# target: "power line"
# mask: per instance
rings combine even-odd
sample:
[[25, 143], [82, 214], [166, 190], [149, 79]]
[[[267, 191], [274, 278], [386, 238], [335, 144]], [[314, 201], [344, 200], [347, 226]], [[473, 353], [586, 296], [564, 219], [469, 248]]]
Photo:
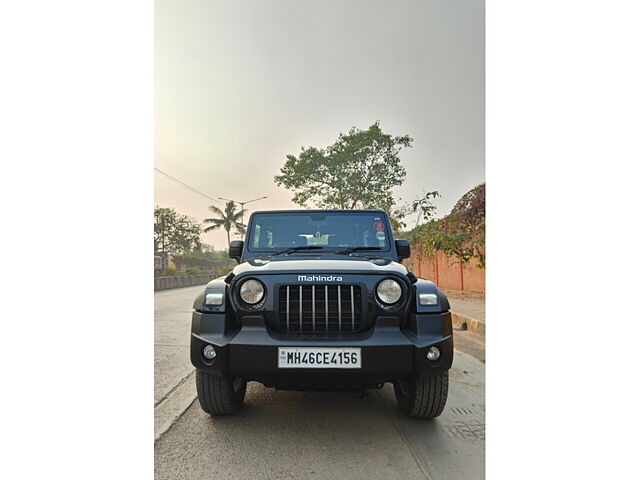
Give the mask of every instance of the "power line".
[[154, 170], [155, 170], [163, 175], [185, 187], [194, 192], [200, 195], [217, 203], [221, 203], [220, 201], [201, 192], [187, 184], [183, 182], [161, 170], [155, 167], [154, 166]]
[[244, 224], [244, 206], [245, 204], [268, 198], [267, 196], [261, 196], [263, 197], [256, 198], [252, 200], [244, 201], [242, 202], [230, 199], [219, 197], [220, 200], [230, 201], [231, 202], [240, 204], [241, 208], [242, 216], [241, 223]]

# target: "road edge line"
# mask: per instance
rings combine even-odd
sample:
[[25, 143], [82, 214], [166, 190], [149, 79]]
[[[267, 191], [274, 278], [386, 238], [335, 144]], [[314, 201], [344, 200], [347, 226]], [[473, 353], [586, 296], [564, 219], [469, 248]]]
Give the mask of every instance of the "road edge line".
[[197, 397], [195, 382], [195, 369], [177, 385], [172, 390], [160, 403], [154, 407], [154, 443], [158, 441], [175, 423], [193, 403]]

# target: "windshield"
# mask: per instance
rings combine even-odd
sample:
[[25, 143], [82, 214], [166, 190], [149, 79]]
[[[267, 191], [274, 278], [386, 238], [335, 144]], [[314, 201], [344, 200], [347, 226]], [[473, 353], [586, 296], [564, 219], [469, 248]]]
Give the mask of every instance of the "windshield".
[[306, 213], [259, 213], [254, 215], [248, 239], [250, 251], [278, 251], [289, 248], [313, 246], [329, 249], [368, 247], [385, 251], [389, 249], [390, 242], [386, 218], [379, 213], [374, 212], [370, 213]]

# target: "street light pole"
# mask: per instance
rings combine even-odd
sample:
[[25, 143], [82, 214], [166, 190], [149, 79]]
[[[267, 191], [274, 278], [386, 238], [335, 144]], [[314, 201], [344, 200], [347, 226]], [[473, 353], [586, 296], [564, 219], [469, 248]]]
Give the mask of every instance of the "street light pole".
[[241, 222], [244, 227], [244, 205], [252, 202], [267, 198], [267, 196], [263, 196], [252, 200], [242, 202], [235, 200], [219, 197], [217, 198], [221, 200], [230, 201], [239, 204], [241, 207], [242, 216], [241, 217]]

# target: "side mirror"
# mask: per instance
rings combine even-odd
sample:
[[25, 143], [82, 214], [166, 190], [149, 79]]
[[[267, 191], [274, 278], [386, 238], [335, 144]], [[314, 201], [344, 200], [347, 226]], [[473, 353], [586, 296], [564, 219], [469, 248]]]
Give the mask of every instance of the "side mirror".
[[244, 246], [244, 241], [238, 240], [234, 240], [230, 242], [229, 253], [229, 257], [236, 260], [240, 264], [240, 260]]
[[399, 259], [401, 260], [410, 258], [411, 254], [410, 244], [408, 240], [404, 239], [399, 239], [395, 241], [396, 249]]

